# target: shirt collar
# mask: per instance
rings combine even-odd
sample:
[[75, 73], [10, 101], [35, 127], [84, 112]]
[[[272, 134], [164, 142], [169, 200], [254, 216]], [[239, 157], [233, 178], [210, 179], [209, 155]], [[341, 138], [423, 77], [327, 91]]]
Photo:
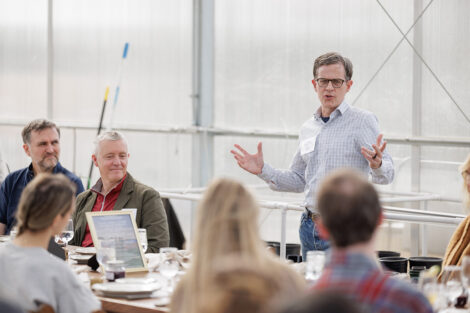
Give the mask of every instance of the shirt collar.
[[[34, 178], [34, 172], [32, 163], [31, 162], [27, 169], [27, 175], [30, 179]], [[53, 174], [61, 173], [61, 170], [62, 168], [59, 162], [58, 162], [54, 168], [53, 170]]]
[[[343, 102], [334, 110], [330, 116], [330, 119], [336, 118], [339, 114], [344, 115], [346, 111], [350, 108], [350, 106], [347, 102], [343, 100]], [[314, 116], [316, 120], [320, 120], [321, 118], [321, 106], [320, 106], [315, 113]]]
[[[102, 180], [103, 179], [99, 178], [95, 185], [90, 190], [96, 193], [104, 195], [104, 194], [101, 193], [102, 187], [103, 185]], [[113, 192], [120, 192], [123, 186], [125, 180], [127, 176], [127, 172], [126, 174], [121, 181], [108, 192], [108, 194], [112, 193]]]

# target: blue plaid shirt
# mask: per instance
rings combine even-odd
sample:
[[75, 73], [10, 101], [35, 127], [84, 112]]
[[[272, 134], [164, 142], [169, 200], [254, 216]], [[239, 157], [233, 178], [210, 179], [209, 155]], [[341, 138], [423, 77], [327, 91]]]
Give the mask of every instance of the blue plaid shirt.
[[316, 189], [323, 178], [335, 169], [349, 167], [355, 168], [367, 175], [371, 175], [373, 183], [382, 184], [390, 184], [394, 177], [394, 170], [392, 157], [384, 150], [381, 168], [371, 169], [367, 161], [361, 153], [362, 146], [372, 150], [371, 144], [375, 144], [379, 133], [377, 118], [370, 112], [350, 106], [344, 101], [330, 116], [329, 121], [325, 123], [321, 118], [319, 107], [312, 120], [321, 129], [315, 141], [315, 148], [312, 152], [302, 155], [299, 147], [288, 170], [273, 169], [267, 162], [258, 176], [269, 184], [270, 188], [277, 191], [304, 192], [305, 196], [305, 206], [314, 212]]
[[322, 290], [336, 291], [349, 296], [360, 303], [372, 313], [433, 313], [432, 308], [426, 297], [410, 284], [392, 277], [387, 276], [375, 262], [364, 254], [339, 251], [333, 248], [321, 276], [312, 289], [313, 291], [318, 290]]

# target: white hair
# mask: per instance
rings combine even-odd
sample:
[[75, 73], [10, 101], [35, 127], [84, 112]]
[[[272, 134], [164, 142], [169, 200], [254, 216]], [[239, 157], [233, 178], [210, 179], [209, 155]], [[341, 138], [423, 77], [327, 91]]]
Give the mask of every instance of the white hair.
[[121, 132], [117, 131], [107, 131], [97, 136], [94, 142], [95, 147], [94, 152], [95, 155], [97, 155], [99, 151], [99, 147], [101, 142], [106, 140], [111, 141], [118, 141], [122, 140], [126, 145], [127, 147], [127, 140]]

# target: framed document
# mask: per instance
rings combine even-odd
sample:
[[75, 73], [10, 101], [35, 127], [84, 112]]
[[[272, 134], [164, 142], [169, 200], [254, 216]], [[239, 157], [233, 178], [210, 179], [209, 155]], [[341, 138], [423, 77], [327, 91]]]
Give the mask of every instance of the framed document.
[[95, 247], [99, 246], [101, 240], [115, 241], [116, 260], [123, 260], [126, 272], [147, 271], [147, 264], [141, 246], [134, 217], [130, 211], [107, 211], [103, 212], [87, 212], [86, 216], [90, 231]]

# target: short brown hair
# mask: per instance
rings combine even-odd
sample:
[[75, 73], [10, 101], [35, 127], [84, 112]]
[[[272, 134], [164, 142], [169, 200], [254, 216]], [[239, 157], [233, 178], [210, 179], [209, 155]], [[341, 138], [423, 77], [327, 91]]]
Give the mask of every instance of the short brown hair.
[[76, 187], [64, 174], [57, 174], [41, 173], [34, 178], [26, 187], [22, 193], [16, 216], [18, 224], [18, 236], [27, 230], [34, 232], [46, 229], [51, 225], [55, 217], [60, 214], [63, 216], [69, 211], [75, 198]]
[[23, 142], [24, 144], [28, 144], [30, 143], [31, 133], [34, 131], [39, 131], [50, 128], [55, 128], [57, 131], [60, 139], [60, 130], [55, 123], [45, 119], [37, 119], [32, 121], [25, 126], [22, 131], [22, 136]]
[[329, 233], [333, 244], [338, 247], [346, 247], [357, 243], [361, 243], [369, 241], [378, 225], [382, 212], [378, 194], [372, 184], [367, 181], [363, 174], [351, 169], [343, 169], [334, 172], [323, 181], [317, 194], [317, 206], [321, 216], [322, 221]]
[[347, 81], [351, 80], [353, 73], [353, 66], [351, 61], [347, 58], [342, 56], [336, 52], [328, 52], [316, 58], [314, 62], [313, 73], [315, 79], [317, 78], [318, 70], [321, 66], [327, 65], [338, 64], [343, 64], [345, 71], [345, 80]]

